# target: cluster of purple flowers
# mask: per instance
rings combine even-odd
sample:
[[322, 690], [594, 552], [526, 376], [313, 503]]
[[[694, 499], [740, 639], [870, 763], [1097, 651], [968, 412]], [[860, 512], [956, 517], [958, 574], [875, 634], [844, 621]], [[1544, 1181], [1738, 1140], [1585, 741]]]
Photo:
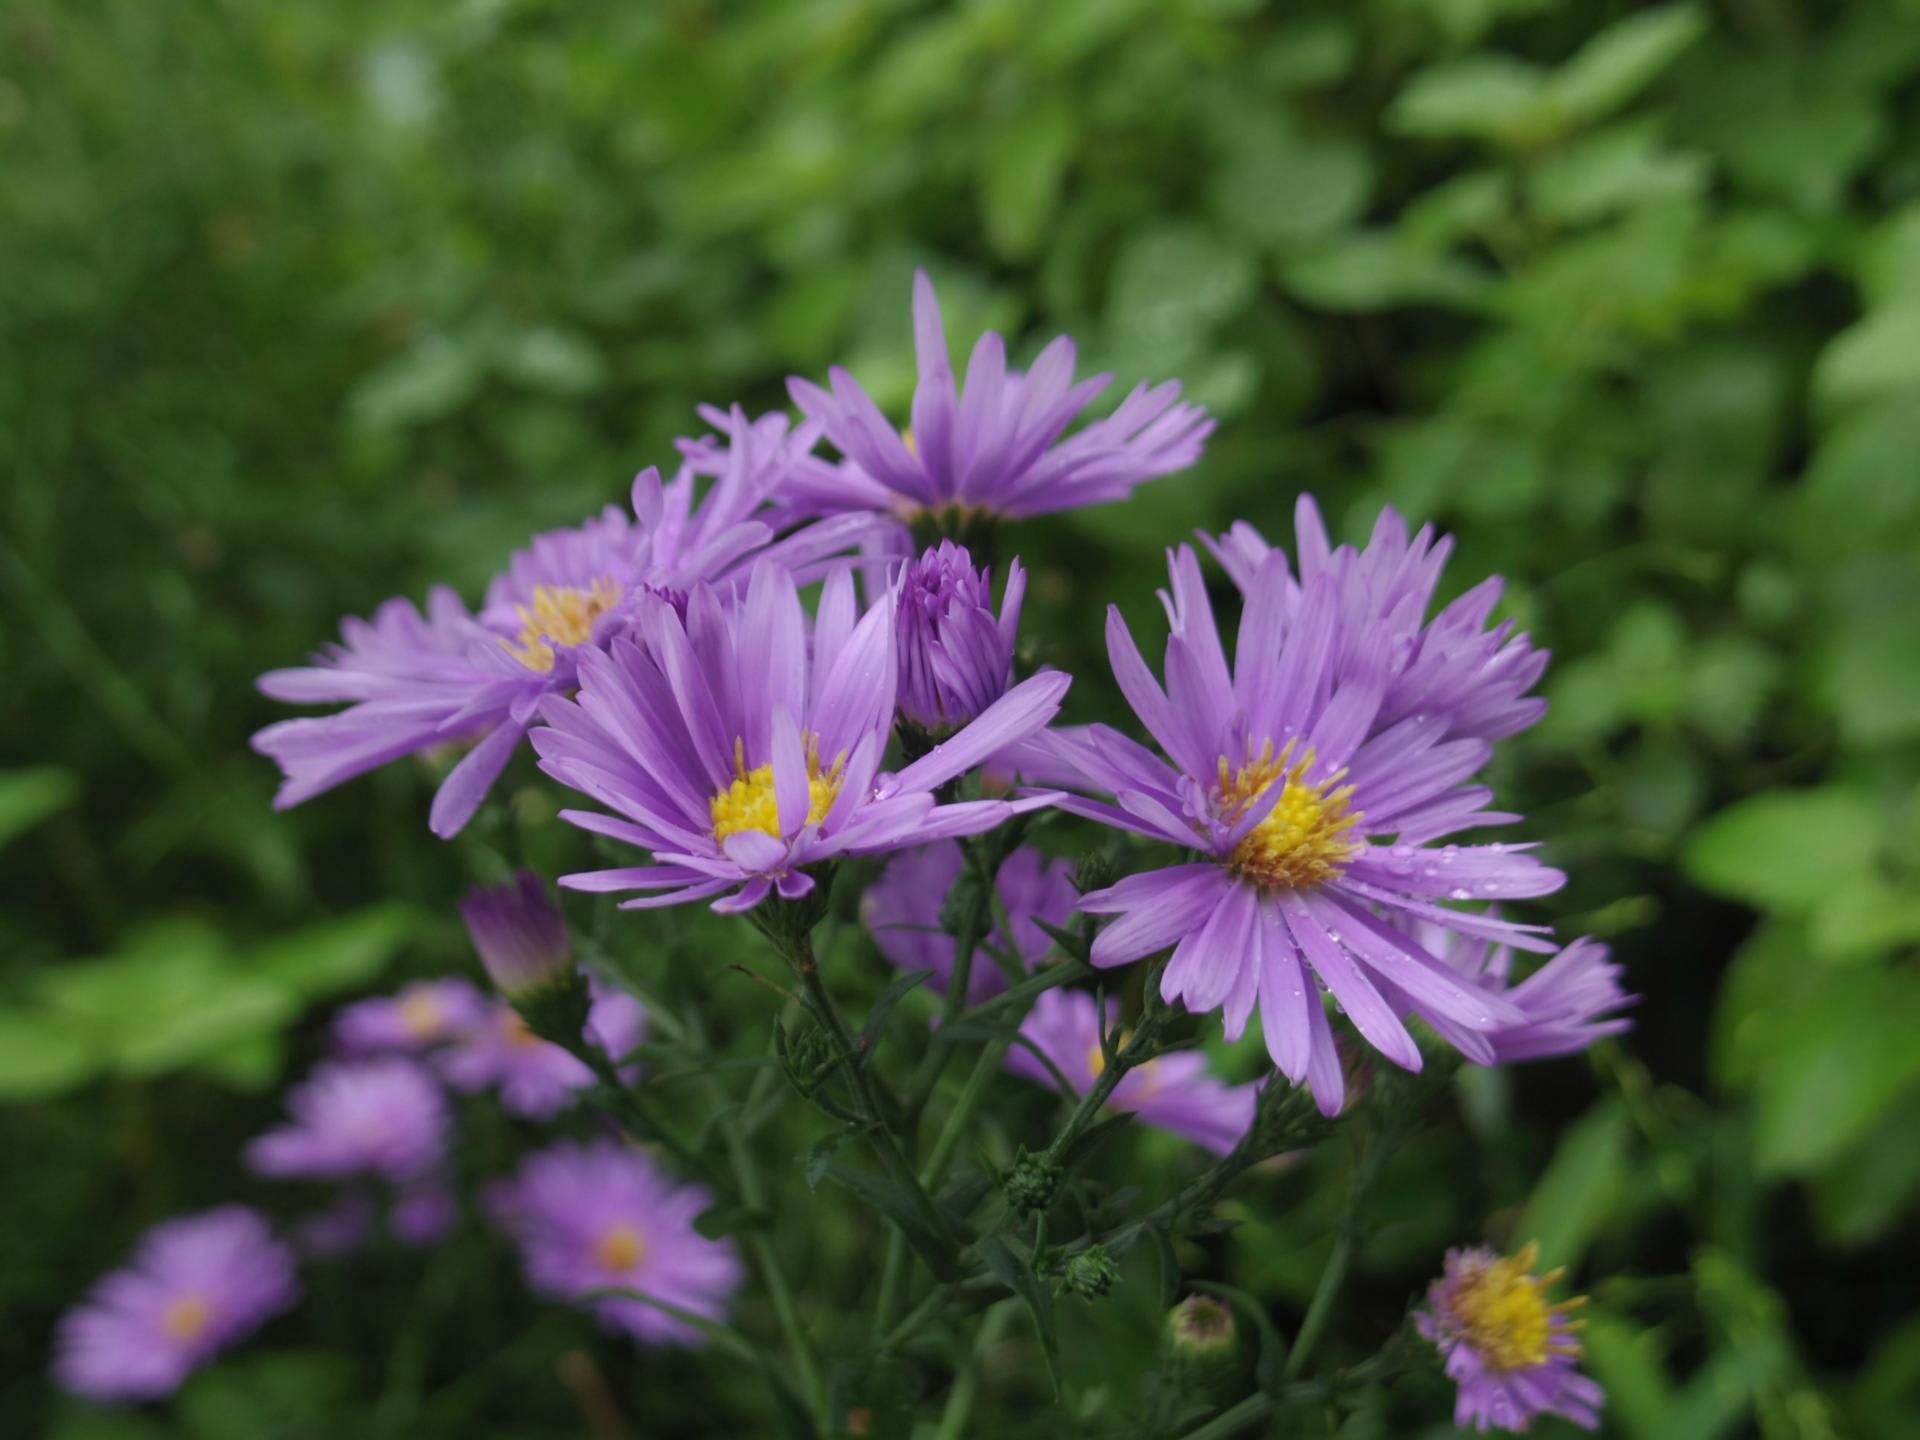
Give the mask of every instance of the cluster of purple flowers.
[[[71, 1392], [111, 1402], [147, 1399], [171, 1392], [198, 1366], [297, 1301], [297, 1259], [339, 1259], [364, 1249], [380, 1228], [404, 1246], [433, 1245], [457, 1223], [458, 1205], [446, 1168], [455, 1120], [443, 1086], [462, 1091], [494, 1090], [508, 1112], [537, 1121], [553, 1117], [595, 1080], [589, 1068], [565, 1050], [533, 1035], [510, 1003], [489, 999], [464, 978], [418, 982], [345, 1008], [333, 1022], [335, 1051], [287, 1096], [288, 1119], [250, 1142], [244, 1160], [263, 1179], [320, 1182], [335, 1186], [325, 1204], [294, 1222], [291, 1242], [276, 1238], [263, 1215], [236, 1205], [163, 1223], [148, 1234], [128, 1266], [107, 1276], [63, 1322], [56, 1340], [55, 1377]], [[530, 1284], [541, 1293], [571, 1298], [610, 1288], [634, 1290], [703, 1316], [720, 1317], [739, 1276], [730, 1245], [700, 1237], [691, 1221], [711, 1203], [703, 1191], [678, 1185], [640, 1150], [605, 1140], [592, 1148], [561, 1144], [528, 1158], [517, 1178], [496, 1182], [489, 1195], [492, 1219], [524, 1250]], [[511, 884], [477, 891], [462, 908], [476, 951], [501, 988], [539, 983], [571, 965], [562, 918], [537, 878], [523, 873]], [[644, 1035], [644, 1010], [627, 992], [593, 982], [587, 1034], [615, 1063], [623, 1062]], [[639, 1299], [626, 1298], [597, 1306], [609, 1324], [649, 1343], [699, 1344], [700, 1333]]]
[[[1050, 930], [1093, 916], [1092, 964], [1111, 968], [1158, 957], [1159, 996], [1239, 1037], [1255, 1019], [1273, 1067], [1333, 1116], [1349, 1098], [1335, 1021], [1343, 1016], [1367, 1047], [1410, 1071], [1424, 1063], [1413, 1021], [1481, 1065], [1566, 1054], [1626, 1027], [1618, 968], [1588, 939], [1559, 948], [1545, 927], [1500, 914], [1565, 882], [1525, 844], [1460, 840], [1465, 831], [1514, 822], [1479, 779], [1495, 744], [1537, 721], [1546, 651], [1492, 616], [1502, 588], [1493, 578], [1434, 608], [1451, 542], [1385, 509], [1365, 546], [1334, 545], [1311, 498], [1299, 501], [1292, 557], [1244, 523], [1169, 550], [1164, 659], [1157, 675], [1116, 607], [1106, 617], [1111, 674], [1145, 738], [1108, 725], [1055, 726], [1071, 678], [1021, 664], [1017, 637], [1027, 576], [1015, 558], [1000, 585], [955, 538], [991, 537], [999, 523], [1127, 497], [1135, 486], [1194, 464], [1214, 424], [1170, 382], [1140, 385], [1107, 416], [1073, 427], [1110, 377], [1076, 380], [1074, 343], [1059, 337], [1017, 372], [999, 335], [983, 336], [957, 381], [932, 284], [919, 275], [912, 298], [919, 385], [900, 429], [844, 369], [788, 387], [799, 417], [703, 409], [715, 433], [683, 442], [672, 480], [644, 470], [630, 501], [515, 552], [474, 611], [449, 590], [388, 602], [304, 667], [262, 677], [269, 697], [346, 708], [268, 726], [253, 742], [285, 772], [278, 803], [291, 806], [403, 755], [465, 748], [436, 793], [428, 823], [443, 838], [463, 828], [525, 739], [545, 774], [595, 807], [561, 812], [577, 828], [645, 853], [643, 863], [561, 875], [563, 888], [622, 896], [628, 910], [700, 901], [725, 914], [802, 900], [853, 857], [888, 857], [861, 910], [883, 954], [950, 990], [960, 967], [942, 909], [965, 862], [959, 841], [1049, 806], [1178, 856], [1079, 894], [1064, 862], [1017, 847], [994, 875], [993, 918], [951, 1003], [980, 1004], [1051, 958]], [[384, 1183], [393, 1227], [424, 1234], [449, 1211], [440, 1175], [449, 1120], [443, 1089], [494, 1089], [515, 1114], [548, 1118], [593, 1078], [576, 1057], [532, 1035], [514, 1006], [447, 979], [354, 1006], [337, 1023], [339, 1052], [290, 1097], [291, 1119], [248, 1151], [260, 1174]], [[717, 1316], [739, 1275], [732, 1251], [692, 1230], [705, 1196], [673, 1184], [640, 1153], [610, 1140], [537, 1154], [493, 1194], [492, 1213], [522, 1247], [536, 1289], [591, 1302], [607, 1324], [648, 1340], [689, 1338], [683, 1314]], [[1571, 1341], [1499, 1329], [1538, 1295], [1525, 1267], [1473, 1252], [1452, 1257], [1426, 1326], [1461, 1381], [1461, 1417], [1518, 1427], [1544, 1409], [1588, 1420], [1598, 1391], [1567, 1379]], [[1190, 1051], [1156, 1057], [1121, 1078], [1108, 1102], [1219, 1154], [1252, 1124], [1258, 1086], [1226, 1084]], [[573, 979], [564, 930], [531, 876], [470, 902], [465, 914], [488, 972], [512, 1003]], [[1006, 1064], [1038, 1083], [1080, 1091], [1099, 1078], [1116, 1012], [1083, 992], [1052, 990], [1031, 1009]], [[645, 1023], [631, 996], [595, 985], [586, 1030], [613, 1064], [627, 1064]], [[313, 1228], [336, 1246], [369, 1211], [358, 1190]], [[1201, 565], [1210, 553], [1242, 603], [1224, 632]], [[1552, 957], [1515, 983], [1514, 951]]]

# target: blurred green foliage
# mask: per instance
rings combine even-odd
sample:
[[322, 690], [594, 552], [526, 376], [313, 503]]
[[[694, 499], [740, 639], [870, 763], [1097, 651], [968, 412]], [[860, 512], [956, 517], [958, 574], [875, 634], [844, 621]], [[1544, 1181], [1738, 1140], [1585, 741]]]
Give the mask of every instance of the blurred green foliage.
[[[1463, 1079], [1458, 1121], [1409, 1143], [1387, 1180], [1351, 1339], [1376, 1344], [1449, 1242], [1534, 1235], [1596, 1295], [1590, 1363], [1612, 1394], [1611, 1432], [1639, 1440], [1908, 1435], [1920, 1398], [1913, 1214], [1920, 1159], [1920, 27], [1913, 0], [1748, 0], [1649, 7], [1584, 0], [1112, 0], [1083, 4], [673, 0], [612, 10], [534, 0], [161, 6], [138, 0], [13, 0], [0, 11], [0, 658], [2, 668], [0, 1093], [8, 1180], [0, 1195], [0, 1412], [72, 1440], [387, 1434], [578, 1434], [591, 1327], [526, 1306], [504, 1260], [475, 1238], [314, 1300], [319, 1316], [197, 1380], [166, 1419], [101, 1417], [50, 1401], [42, 1379], [50, 1320], [150, 1220], [243, 1191], [235, 1147], [265, 1121], [284, 1052], [312, 1053], [320, 1000], [395, 975], [465, 964], [449, 914], [467, 855], [427, 837], [424, 776], [397, 767], [282, 817], [246, 735], [275, 715], [249, 682], [315, 647], [343, 614], [445, 578], [471, 593], [531, 528], [575, 521], [695, 427], [696, 402], [781, 403], [783, 376], [845, 362], [897, 410], [912, 384], [906, 277], [929, 264], [958, 335], [996, 325], [1033, 347], [1061, 329], [1121, 380], [1177, 374], [1224, 422], [1204, 466], [1119, 506], [1029, 526], [1013, 539], [1035, 571], [1029, 630], [1049, 658], [1080, 674], [1075, 718], [1109, 713], [1099, 608], [1147, 616], [1159, 546], [1240, 515], [1283, 537], [1293, 495], [1311, 488], [1349, 539], [1384, 501], [1458, 534], [1452, 583], [1506, 573], [1509, 612], [1557, 651], [1548, 721], [1503, 752], [1495, 781], [1573, 878], [1549, 918], [1614, 943], [1643, 1002], [1635, 1035], [1592, 1059]], [[1131, 1266], [1114, 1300], [1062, 1309], [1070, 1420], [1033, 1420], [1037, 1378], [1008, 1359], [982, 1402], [1000, 1433], [1021, 1422], [1120, 1434], [1159, 1322], [1152, 1270]], [[1340, 1159], [1233, 1194], [1238, 1229], [1181, 1266], [1229, 1280], [1293, 1323], [1327, 1246]], [[650, 1434], [761, 1433], [725, 1367], [603, 1348], [644, 1399]], [[515, 844], [554, 869], [572, 843], [535, 787], [510, 802]], [[763, 997], [711, 981], [714, 1030], [765, 1035]], [[823, 1196], [820, 1275], [871, 1262]], [[515, 1331], [451, 1316], [519, 1305]], [[1405, 1434], [1383, 1408], [1344, 1433]], [[1444, 1414], [1438, 1381], [1418, 1393], [1405, 1414]]]

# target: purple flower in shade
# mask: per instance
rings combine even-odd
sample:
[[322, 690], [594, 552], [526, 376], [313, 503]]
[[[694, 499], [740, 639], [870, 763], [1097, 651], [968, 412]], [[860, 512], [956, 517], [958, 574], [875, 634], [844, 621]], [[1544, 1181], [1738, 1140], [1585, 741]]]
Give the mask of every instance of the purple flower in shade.
[[449, 1118], [445, 1096], [429, 1071], [410, 1058], [388, 1057], [322, 1062], [287, 1098], [292, 1122], [257, 1137], [246, 1149], [247, 1163], [256, 1173], [273, 1178], [335, 1178], [370, 1174], [398, 1183], [419, 1176], [439, 1161], [445, 1149]]
[[108, 1401], [141, 1401], [171, 1393], [193, 1370], [295, 1303], [299, 1294], [293, 1250], [274, 1237], [261, 1215], [242, 1206], [226, 1206], [167, 1221], [145, 1235], [128, 1266], [99, 1280], [84, 1302], [62, 1318], [55, 1341], [54, 1375], [61, 1387], [77, 1395]]
[[522, 869], [511, 884], [475, 889], [459, 908], [473, 944], [495, 986], [510, 998], [522, 996], [572, 973], [573, 967], [564, 920], [537, 874]]
[[307, 667], [268, 672], [257, 684], [268, 697], [296, 703], [347, 703], [347, 708], [329, 716], [282, 721], [255, 734], [252, 746], [279, 762], [285, 776], [275, 807], [286, 808], [400, 757], [443, 745], [474, 743], [435, 794], [429, 825], [443, 839], [464, 827], [516, 749], [544, 696], [575, 688], [580, 654], [603, 647], [628, 625], [635, 598], [649, 594], [681, 601], [687, 586], [730, 580], [760, 558], [817, 579], [823, 563], [871, 535], [874, 525], [852, 516], [811, 524], [780, 539], [759, 513], [770, 481], [766, 467], [740, 464], [726, 464], [696, 504], [696, 467], [686, 464], [666, 486], [651, 466], [633, 482], [631, 518], [612, 505], [580, 526], [538, 534], [492, 582], [476, 616], [444, 585], [431, 591], [425, 616], [407, 599], [390, 599], [368, 620], [344, 620], [341, 643], [328, 647]]
[[333, 1030], [335, 1043], [344, 1054], [360, 1056], [389, 1051], [421, 1051], [457, 1038], [478, 1023], [487, 1005], [477, 988], [464, 978], [450, 977], [409, 984], [393, 995], [367, 999], [345, 1007], [335, 1019]]
[[[490, 1199], [495, 1220], [518, 1242], [529, 1282], [538, 1293], [571, 1300], [604, 1290], [633, 1290], [707, 1318], [722, 1319], [743, 1270], [729, 1242], [704, 1238], [694, 1229], [693, 1220], [712, 1203], [705, 1190], [674, 1184], [645, 1154], [609, 1139], [586, 1144], [562, 1143], [528, 1157], [514, 1179], [495, 1188]], [[608, 1296], [591, 1302], [603, 1325], [647, 1343], [697, 1345], [703, 1341], [699, 1330], [640, 1300]]]
[[[1136, 1114], [1142, 1122], [1171, 1131], [1219, 1155], [1231, 1151], [1253, 1123], [1258, 1086], [1252, 1084], [1230, 1085], [1208, 1074], [1204, 1055], [1192, 1050], [1157, 1056], [1129, 1070], [1116, 1085], [1107, 1103], [1114, 1109]], [[1081, 991], [1054, 990], [1041, 993], [1019, 1032], [1034, 1049], [1018, 1044], [1007, 1051], [1007, 1067], [1025, 1078], [1047, 1086], [1058, 1086], [1055, 1076], [1033, 1050], [1041, 1052], [1066, 1081], [1082, 1094], [1093, 1086], [1106, 1066], [1101, 1044], [1101, 1014], [1096, 998]], [[1109, 1001], [1106, 1019], [1110, 1026], [1118, 1012]]]
[[631, 909], [713, 898], [718, 912], [744, 912], [775, 892], [789, 900], [809, 893], [816, 883], [804, 866], [987, 830], [1021, 807], [1001, 800], [936, 805], [934, 790], [1053, 718], [1070, 680], [1051, 672], [1018, 683], [968, 726], [895, 774], [879, 771], [892, 728], [896, 694], [895, 599], [890, 594], [857, 616], [849, 572], [838, 570], [823, 588], [811, 639], [792, 575], [769, 564], [756, 567], [741, 605], [724, 607], [710, 586], [694, 589], [684, 617], [671, 604], [642, 600], [632, 636], [582, 660], [578, 699], [549, 698], [533, 742], [546, 773], [616, 813], [561, 812], [573, 824], [652, 851], [654, 865], [563, 875], [561, 886], [588, 891], [660, 891], [622, 903]]
[[450, 1230], [458, 1215], [458, 1205], [452, 1190], [440, 1174], [430, 1174], [407, 1183], [395, 1191], [389, 1208], [388, 1221], [393, 1234], [402, 1244], [414, 1247], [426, 1247], [437, 1243]]
[[[513, 1114], [535, 1120], [549, 1118], [573, 1104], [577, 1092], [594, 1084], [594, 1077], [585, 1065], [562, 1048], [535, 1036], [512, 1005], [501, 1003], [492, 1006], [482, 1023], [439, 1057], [443, 1076], [454, 1089], [466, 1092], [495, 1087], [505, 1108]], [[645, 1031], [645, 1012], [639, 1001], [626, 992], [594, 983], [586, 1031], [618, 1063], [640, 1043]]]
[[296, 1247], [303, 1256], [329, 1260], [342, 1259], [365, 1248], [373, 1236], [379, 1219], [378, 1206], [372, 1192], [360, 1185], [340, 1190], [325, 1208], [304, 1215], [294, 1225], [292, 1232]]
[[1045, 347], [1027, 373], [1008, 370], [1003, 339], [995, 333], [983, 334], [971, 355], [963, 390], [957, 390], [935, 292], [924, 271], [914, 281], [913, 316], [919, 379], [912, 402], [910, 439], [895, 429], [851, 375], [837, 366], [830, 371], [830, 391], [795, 376], [788, 384], [794, 402], [844, 458], [831, 469], [795, 468], [782, 483], [780, 501], [798, 513], [875, 512], [906, 521], [926, 512], [947, 518], [1020, 518], [1126, 498], [1136, 485], [1195, 464], [1214, 423], [1198, 406], [1178, 404], [1179, 382], [1138, 386], [1108, 418], [1094, 421], [1063, 441], [1062, 434], [1112, 378], [1108, 375], [1074, 383], [1075, 347], [1064, 335]]
[[1417, 1327], [1442, 1353], [1448, 1375], [1458, 1383], [1455, 1422], [1461, 1429], [1525, 1431], [1536, 1416], [1553, 1413], [1587, 1429], [1596, 1428], [1605, 1392], [1575, 1368], [1581, 1350], [1568, 1312], [1584, 1303], [1584, 1298], [1548, 1304], [1543, 1293], [1563, 1272], [1537, 1277], [1530, 1273], [1538, 1257], [1538, 1244], [1530, 1243], [1517, 1254], [1504, 1259], [1485, 1248], [1448, 1251], [1443, 1278], [1430, 1287], [1428, 1308], [1416, 1314]]
[[1489, 1033], [1523, 1018], [1515, 1003], [1469, 983], [1388, 919], [1422, 921], [1536, 951], [1553, 947], [1533, 928], [1435, 903], [1532, 897], [1557, 889], [1565, 878], [1513, 845], [1437, 846], [1434, 841], [1474, 825], [1512, 818], [1484, 813], [1488, 791], [1464, 784], [1488, 759], [1488, 741], [1446, 737], [1431, 714], [1415, 714], [1382, 729], [1375, 723], [1389, 677], [1389, 645], [1348, 644], [1337, 575], [1317, 576], [1291, 609], [1283, 603], [1289, 579], [1281, 556], [1264, 561], [1246, 605], [1230, 669], [1193, 551], [1184, 545], [1172, 557], [1165, 691], [1150, 672], [1117, 609], [1109, 610], [1108, 649], [1119, 687], [1168, 760], [1104, 726], [1044, 737], [1102, 799], [1058, 798], [1061, 808], [1201, 854], [1200, 860], [1136, 875], [1080, 898], [1079, 909], [1118, 916], [1094, 941], [1093, 963], [1113, 967], [1175, 945], [1161, 991], [1196, 1013], [1222, 1008], [1227, 1034], [1237, 1038], [1258, 1003], [1265, 1040], [1276, 1065], [1296, 1083], [1307, 1079], [1323, 1112], [1337, 1114], [1345, 1087], [1320, 991], [1324, 984], [1367, 1042], [1404, 1068], [1419, 1069], [1421, 1053], [1399, 1017], [1409, 1012], [1436, 1021], [1469, 1058], [1491, 1063]]
[[1431, 525], [1409, 538], [1405, 521], [1391, 506], [1382, 510], [1366, 549], [1333, 548], [1313, 497], [1302, 495], [1296, 505], [1299, 578], [1286, 577], [1284, 555], [1244, 521], [1220, 536], [1200, 536], [1249, 600], [1271, 556], [1281, 555], [1282, 579], [1266, 588], [1290, 622], [1308, 588], [1323, 572], [1335, 575], [1341, 615], [1330, 665], [1335, 674], [1352, 668], [1362, 648], [1384, 651], [1388, 683], [1373, 725], [1380, 730], [1422, 713], [1452, 736], [1498, 740], [1532, 726], [1546, 710], [1546, 700], [1525, 695], [1544, 673], [1549, 657], [1509, 622], [1487, 628], [1505, 582], [1491, 576], [1427, 619], [1432, 597], [1453, 545], [1451, 537], [1435, 538]]
[[993, 614], [990, 569], [975, 570], [967, 549], [946, 540], [908, 565], [900, 583], [895, 631], [898, 677], [898, 711], [905, 721], [929, 735], [942, 736], [980, 716], [1011, 685], [1014, 646], [1026, 579], [1017, 559], [1010, 564], [999, 617]]
[[[954, 968], [956, 941], [941, 929], [940, 910], [965, 862], [958, 842], [944, 841], [898, 853], [862, 898], [861, 915], [883, 954], [904, 971], [932, 970], [928, 988], [945, 994]], [[1047, 954], [1052, 941], [1036, 920], [1062, 927], [1069, 921], [1076, 896], [1070, 861], [1048, 860], [1030, 846], [1020, 846], [1007, 856], [996, 875], [995, 890], [1013, 927], [1011, 951], [1029, 971]], [[968, 1003], [976, 1004], [1005, 989], [1007, 979], [989, 951], [1008, 951], [1008, 940], [996, 923], [973, 958], [968, 981]]]
[[1423, 945], [1471, 982], [1507, 1000], [1521, 1012], [1521, 1020], [1487, 1034], [1497, 1064], [1563, 1056], [1584, 1050], [1601, 1038], [1630, 1030], [1633, 1021], [1611, 1013], [1633, 1004], [1639, 998], [1624, 992], [1619, 982], [1622, 968], [1611, 961], [1608, 947], [1585, 937], [1574, 941], [1518, 984], [1511, 983], [1512, 950], [1478, 937], [1451, 934], [1430, 922], [1423, 922], [1413, 931]]

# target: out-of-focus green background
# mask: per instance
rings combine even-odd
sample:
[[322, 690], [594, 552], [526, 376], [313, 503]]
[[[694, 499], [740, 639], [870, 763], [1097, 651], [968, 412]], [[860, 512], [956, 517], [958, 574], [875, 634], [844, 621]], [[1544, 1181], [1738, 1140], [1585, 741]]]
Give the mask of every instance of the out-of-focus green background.
[[[1503, 750], [1494, 779], [1573, 880], [1545, 916], [1613, 942], [1643, 1003], [1624, 1046], [1475, 1085], [1399, 1166], [1349, 1339], [1379, 1338], [1449, 1242], [1537, 1234], [1596, 1299], [1589, 1364], [1612, 1394], [1608, 1432], [1638, 1440], [1910, 1435], [1920, 1401], [1914, 1202], [1920, 1178], [1920, 60], [1920, 12], [1910, 0], [1745, 0], [1659, 7], [1546, 0], [1148, 0], [569, 5], [543, 0], [162, 5], [146, 0], [8, 0], [0, 20], [0, 1173], [0, 1429], [82, 1440], [580, 1432], [580, 1390], [555, 1380], [556, 1353], [597, 1348], [641, 1434], [760, 1434], [724, 1363], [634, 1354], [578, 1324], [550, 1343], [497, 1352], [535, 1320], [505, 1260], [397, 1261], [352, 1284], [314, 1282], [316, 1303], [154, 1416], [107, 1419], [52, 1400], [43, 1379], [50, 1322], [151, 1220], [258, 1188], [233, 1157], [315, 1049], [327, 1006], [356, 991], [469, 963], [449, 914], [464, 862], [424, 830], [428, 775], [399, 765], [285, 816], [248, 734], [280, 713], [250, 687], [386, 597], [448, 578], [472, 595], [513, 544], [610, 500], [712, 401], [781, 404], [783, 377], [845, 362], [898, 412], [911, 387], [907, 279], [929, 265], [959, 345], [993, 325], [1025, 354], [1062, 329], [1121, 380], [1177, 374], [1222, 422], [1204, 464], [1119, 506], [1028, 525], [1011, 538], [1036, 571], [1030, 631], [1047, 658], [1082, 674], [1075, 714], [1112, 713], [1098, 638], [1107, 599], [1145, 618], [1160, 547], [1240, 515], [1287, 539], [1293, 496], [1310, 488], [1350, 540], [1386, 500], [1459, 535], [1450, 586], [1505, 573], [1511, 613], [1555, 651], [1547, 721]], [[1046, 1419], [1016, 1373], [984, 1403], [1000, 1433], [1121, 1433], [1158, 1302], [1139, 1285], [1062, 1320], [1109, 1345], [1067, 1344], [1084, 1420]], [[1237, 1188], [1239, 1229], [1191, 1262], [1297, 1317], [1337, 1185]], [[845, 1199], [792, 1187], [831, 1266], [870, 1265]], [[568, 843], [527, 766], [510, 802], [533, 852]], [[719, 1026], [765, 1024], [751, 987], [714, 981]], [[447, 1308], [500, 1308], [495, 1329]]]

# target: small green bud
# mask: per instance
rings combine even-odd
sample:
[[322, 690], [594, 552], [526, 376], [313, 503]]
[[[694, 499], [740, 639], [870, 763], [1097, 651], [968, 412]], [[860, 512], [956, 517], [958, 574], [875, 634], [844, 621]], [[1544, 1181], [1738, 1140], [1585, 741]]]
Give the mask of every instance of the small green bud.
[[1029, 1154], [1023, 1147], [1018, 1153], [1013, 1165], [1002, 1175], [1002, 1183], [1009, 1203], [1018, 1214], [1040, 1213], [1049, 1207], [1057, 1191], [1061, 1175], [1060, 1167], [1040, 1155]]
[[1230, 1392], [1243, 1369], [1242, 1347], [1235, 1318], [1229, 1306], [1207, 1295], [1191, 1295], [1168, 1312], [1163, 1326], [1162, 1347], [1166, 1377], [1181, 1393], [1219, 1399]]
[[811, 1096], [825, 1079], [835, 1061], [835, 1047], [825, 1031], [810, 1020], [803, 1019], [796, 1031], [783, 1031], [779, 1056], [788, 1079], [803, 1096]]
[[1105, 1297], [1119, 1278], [1119, 1266], [1104, 1246], [1095, 1245], [1068, 1258], [1060, 1270], [1056, 1293], [1070, 1294], [1089, 1300]]
[[1110, 887], [1120, 878], [1121, 868], [1118, 859], [1109, 849], [1099, 849], [1084, 853], [1076, 863], [1073, 881], [1075, 888], [1082, 894]]

